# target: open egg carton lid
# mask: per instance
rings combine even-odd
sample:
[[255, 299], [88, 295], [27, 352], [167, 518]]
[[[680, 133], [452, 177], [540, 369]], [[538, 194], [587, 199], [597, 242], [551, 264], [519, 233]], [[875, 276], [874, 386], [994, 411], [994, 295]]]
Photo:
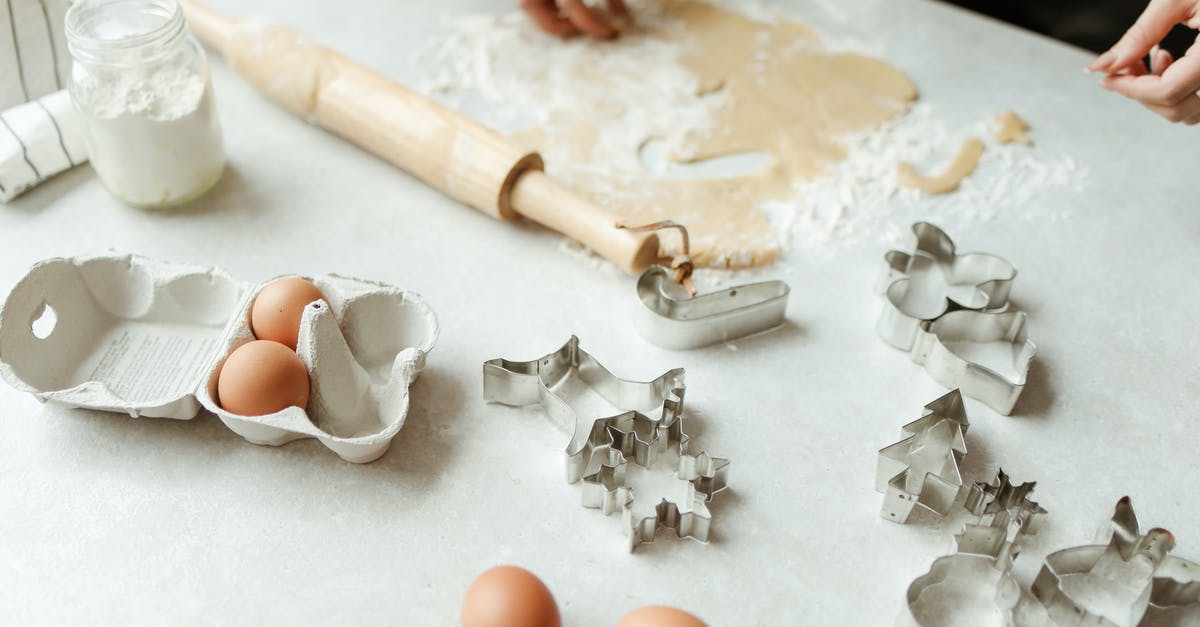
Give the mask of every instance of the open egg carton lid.
[[48, 259], [35, 265], [15, 286], [0, 309], [0, 376], [14, 387], [47, 402], [139, 416], [181, 419], [194, 418], [202, 407], [216, 414], [230, 429], [256, 444], [279, 445], [301, 438], [316, 438], [346, 461], [365, 463], [381, 457], [403, 425], [409, 405], [409, 387], [421, 371], [439, 333], [435, 315], [419, 296], [385, 284], [334, 275], [305, 277], [321, 290], [326, 302], [306, 307], [301, 323], [297, 352], [309, 372], [311, 392], [307, 411], [294, 406], [266, 416], [240, 416], [224, 411], [217, 402], [216, 381], [224, 361], [234, 349], [254, 339], [249, 322], [250, 307], [263, 284], [238, 281], [219, 269], [165, 262], [125, 253]]

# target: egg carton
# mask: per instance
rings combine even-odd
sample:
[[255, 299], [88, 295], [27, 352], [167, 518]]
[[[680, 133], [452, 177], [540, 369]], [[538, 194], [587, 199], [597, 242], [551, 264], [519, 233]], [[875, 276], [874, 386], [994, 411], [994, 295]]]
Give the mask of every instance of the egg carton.
[[227, 427], [251, 443], [278, 446], [301, 438], [315, 438], [347, 462], [366, 463], [381, 457], [404, 424], [409, 404], [409, 387], [421, 371], [439, 333], [435, 315], [419, 296], [385, 284], [334, 275], [306, 277], [321, 289], [327, 302], [307, 306], [301, 322], [297, 352], [308, 370], [312, 389], [307, 410], [293, 407], [265, 416], [239, 416], [223, 410], [217, 402], [216, 381], [224, 361], [234, 349], [254, 339], [249, 322], [251, 304], [263, 285], [239, 281], [219, 269], [165, 262], [134, 255], [108, 254], [43, 260], [15, 285], [0, 311], [0, 378], [45, 402], [153, 418], [192, 419], [204, 408], [216, 414]]

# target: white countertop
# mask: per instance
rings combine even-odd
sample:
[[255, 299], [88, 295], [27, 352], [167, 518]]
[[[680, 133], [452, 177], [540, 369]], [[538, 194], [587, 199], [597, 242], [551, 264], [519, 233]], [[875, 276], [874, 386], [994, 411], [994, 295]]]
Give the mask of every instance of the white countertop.
[[[566, 625], [611, 625], [636, 606], [661, 602], [686, 608], [714, 625], [890, 625], [909, 581], [950, 548], [962, 517], [900, 526], [880, 520], [873, 484], [877, 449], [898, 440], [899, 428], [945, 390], [874, 334], [880, 301], [873, 288], [886, 243], [867, 240], [837, 251], [792, 249], [770, 272], [792, 284], [788, 326], [770, 335], [698, 351], [673, 353], [647, 344], [632, 327], [633, 279], [560, 250], [560, 237], [539, 228], [507, 226], [448, 200], [390, 166], [280, 110], [214, 60], [215, 84], [231, 165], [219, 188], [186, 213], [147, 213], [122, 206], [82, 166], [0, 209], [0, 286], [7, 290], [39, 259], [112, 249], [224, 268], [241, 280], [331, 272], [386, 281], [423, 294], [440, 316], [443, 332], [413, 393], [407, 425], [382, 460], [363, 466], [345, 463], [312, 439], [276, 448], [249, 445], [207, 413], [187, 422], [54, 408], [0, 385], [0, 612], [6, 623], [450, 625], [470, 580], [492, 564], [515, 562], [538, 573], [558, 598]], [[1051, 190], [1020, 216], [942, 224], [964, 248], [999, 253], [1020, 267], [1013, 298], [1030, 316], [1030, 334], [1041, 349], [1014, 417], [1002, 417], [969, 399], [967, 476], [982, 479], [1001, 465], [1018, 481], [1038, 480], [1036, 497], [1050, 512], [1016, 564], [1015, 575], [1027, 586], [1048, 551], [1093, 541], [1121, 495], [1131, 495], [1144, 527], [1163, 526], [1176, 533], [1178, 556], [1200, 561], [1200, 505], [1194, 497], [1200, 434], [1200, 335], [1197, 331], [1200, 212], [1196, 211], [1197, 132], [1172, 125], [1102, 89], [1080, 71], [1090, 55], [935, 3], [877, 1], [837, 9], [855, 20], [843, 28], [876, 42], [944, 114], [966, 124], [1011, 106], [1034, 124], [1039, 149], [1071, 155], [1091, 172], [1081, 191]], [[564, 435], [548, 427], [538, 411], [489, 406], [481, 400], [481, 362], [491, 358], [533, 359], [560, 346], [572, 334], [619, 377], [649, 379], [674, 366], [687, 368], [687, 423], [699, 448], [733, 459], [729, 489], [712, 503], [714, 538], [707, 546], [666, 536], [629, 554], [617, 520], [580, 507], [578, 488], [562, 481]], [[448, 15], [511, 9], [512, 1], [298, 3], [273, 0], [255, 6], [369, 66], [406, 80], [415, 78], [404, 60]], [[797, 1], [787, 11], [817, 24], [834, 19], [821, 5]], [[889, 215], [895, 225], [940, 217], [933, 213]], [[1064, 220], [1036, 219], [1039, 208], [1070, 213]], [[237, 13], [242, 3], [213, 0], [214, 8]]]

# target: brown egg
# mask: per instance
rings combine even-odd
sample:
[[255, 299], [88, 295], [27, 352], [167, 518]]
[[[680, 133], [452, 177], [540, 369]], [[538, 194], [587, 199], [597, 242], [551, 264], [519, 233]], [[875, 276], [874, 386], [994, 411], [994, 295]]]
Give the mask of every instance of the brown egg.
[[636, 610], [627, 615], [618, 623], [617, 627], [706, 627], [705, 623], [690, 613], [674, 608], [662, 606], [648, 606]]
[[513, 566], [497, 566], [483, 573], [472, 583], [465, 596], [461, 614], [461, 627], [561, 627], [559, 611], [552, 594], [539, 578], [527, 570]]
[[312, 282], [299, 278], [283, 278], [271, 282], [262, 289], [255, 298], [251, 310], [250, 321], [251, 329], [257, 339], [275, 341], [295, 349], [297, 344], [299, 328], [304, 308], [312, 302], [325, 299], [322, 293]]
[[290, 406], [305, 408], [309, 401], [310, 383], [305, 364], [294, 351], [279, 343], [265, 340], [258, 340], [244, 344], [233, 351], [223, 364], [218, 375], [217, 390], [218, 402], [222, 408], [234, 414], [245, 416], [259, 416], [271, 414]]

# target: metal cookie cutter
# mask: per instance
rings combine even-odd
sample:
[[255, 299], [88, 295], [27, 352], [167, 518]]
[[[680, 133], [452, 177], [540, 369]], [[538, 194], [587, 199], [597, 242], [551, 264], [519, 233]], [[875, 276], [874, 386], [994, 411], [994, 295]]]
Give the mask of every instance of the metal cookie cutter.
[[[1139, 535], [1138, 522], [1129, 497], [1124, 497], [1117, 502], [1112, 521], [1112, 536], [1108, 545], [1079, 546], [1049, 554], [1033, 585], [1032, 592], [1047, 608], [1050, 618], [1059, 626], [1120, 627], [1139, 625], [1194, 625], [1200, 617], [1200, 565], [1167, 554], [1175, 545], [1172, 533], [1157, 527]], [[1191, 620], [1182, 619], [1186, 614]]]
[[917, 504], [944, 517], [956, 501], [963, 483], [959, 465], [967, 452], [964, 437], [970, 426], [959, 390], [954, 390], [926, 405], [921, 418], [902, 426], [904, 439], [879, 450], [875, 490], [885, 494], [880, 516], [893, 522], [906, 523]]
[[[1024, 389], [1030, 364], [1036, 354], [1036, 345], [1027, 337], [1025, 312], [1016, 311], [997, 313], [985, 313], [967, 310], [949, 312], [934, 321], [924, 323], [910, 354], [913, 362], [924, 366], [928, 374], [941, 385], [959, 389], [966, 395], [981, 401], [999, 413], [1009, 416]], [[1003, 374], [959, 354], [970, 345], [982, 345], [986, 344], [1007, 344], [1006, 350], [1012, 359], [1012, 376]]]
[[[1024, 387], [1029, 366], [1036, 353], [1036, 345], [1026, 337], [1024, 312], [1005, 312], [1016, 270], [1008, 261], [993, 255], [981, 253], [958, 254], [952, 241], [941, 229], [929, 223], [919, 222], [912, 225], [916, 243], [913, 253], [891, 250], [885, 256], [885, 271], [880, 286], [885, 302], [877, 327], [880, 336], [892, 346], [908, 351], [913, 361], [924, 366], [934, 379], [947, 387], [958, 388], [966, 395], [980, 400], [999, 413], [1010, 414]], [[968, 346], [999, 342], [1012, 344], [1012, 374], [1005, 374], [985, 366], [963, 353]]]
[[[922, 626], [976, 624], [980, 613], [1000, 614], [1004, 625], [1014, 625], [1016, 609], [1022, 595], [1021, 587], [1009, 572], [1020, 550], [1018, 544], [1021, 537], [1029, 532], [1034, 517], [1046, 511], [1028, 498], [1036, 483], [1012, 485], [1007, 475], [1001, 469], [993, 482], [976, 482], [970, 490], [965, 505], [967, 510], [979, 517], [977, 524], [967, 524], [956, 538], [956, 553], [938, 558], [931, 565], [929, 570], [910, 584], [906, 596], [906, 612], [900, 624]], [[955, 613], [949, 615], [938, 598], [956, 598]], [[970, 603], [962, 603], [974, 599], [983, 607], [972, 607]], [[959, 616], [956, 612], [970, 612], [970, 616]]]
[[730, 287], [716, 292], [698, 295], [691, 280], [693, 265], [688, 255], [689, 241], [686, 228], [669, 220], [639, 227], [619, 226], [628, 230], [645, 231], [673, 228], [680, 230], [682, 238], [682, 253], [672, 260], [670, 268], [660, 265], [651, 266], [638, 278], [637, 295], [641, 305], [635, 315], [635, 327], [645, 339], [661, 347], [679, 350], [697, 348], [715, 343], [736, 339], [778, 327], [784, 323], [790, 287], [785, 283], [777, 280]]
[[[678, 536], [707, 542], [712, 516], [706, 504], [725, 487], [729, 460], [688, 452], [689, 437], [683, 432], [684, 369], [672, 369], [649, 383], [618, 379], [578, 345], [579, 339], [573, 335], [561, 349], [533, 361], [519, 362], [497, 359], [483, 363], [484, 400], [514, 406], [541, 404], [551, 420], [573, 433], [565, 452], [567, 483], [583, 482], [582, 505], [603, 510], [604, 515], [621, 512], [632, 549], [644, 542], [652, 542], [657, 526], [673, 528]], [[688, 496], [679, 503], [664, 500], [655, 507], [655, 514], [638, 519], [633, 514], [633, 491], [625, 482], [628, 460], [646, 469], [670, 465], [679, 479], [688, 483]], [[572, 395], [563, 394], [563, 386], [574, 376], [591, 391], [622, 411], [605, 417], [583, 415], [571, 404]]]
[[1012, 283], [1018, 273], [1013, 265], [1000, 257], [984, 253], [957, 254], [954, 243], [946, 233], [932, 223], [916, 222], [912, 227], [916, 242], [912, 253], [895, 250], [885, 253], [885, 268], [879, 287], [885, 298], [885, 305], [878, 323], [879, 334], [889, 344], [902, 350], [910, 350], [923, 322], [932, 321], [951, 311], [962, 309], [981, 311], [1003, 310], [1007, 305]]

